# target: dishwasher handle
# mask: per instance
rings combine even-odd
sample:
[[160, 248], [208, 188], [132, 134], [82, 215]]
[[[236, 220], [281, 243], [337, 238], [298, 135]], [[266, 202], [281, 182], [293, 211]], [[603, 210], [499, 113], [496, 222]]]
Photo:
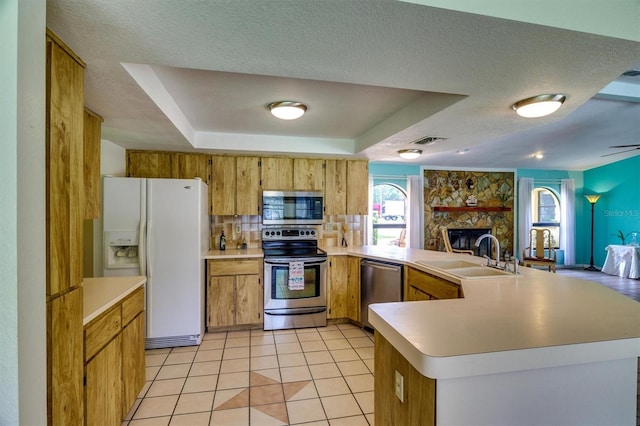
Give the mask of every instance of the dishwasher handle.
[[386, 270], [395, 272], [401, 270], [401, 266], [397, 265], [391, 265], [383, 263], [366, 260], [361, 261], [362, 266], [372, 267], [378, 269]]

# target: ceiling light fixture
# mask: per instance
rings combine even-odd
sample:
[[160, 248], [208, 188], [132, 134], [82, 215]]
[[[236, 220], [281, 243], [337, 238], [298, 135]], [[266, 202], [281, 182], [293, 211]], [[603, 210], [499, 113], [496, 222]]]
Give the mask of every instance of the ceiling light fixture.
[[415, 159], [419, 157], [422, 153], [422, 150], [416, 149], [403, 149], [403, 150], [396, 151], [400, 157], [404, 159]]
[[545, 94], [536, 96], [519, 101], [512, 105], [512, 109], [519, 115], [526, 118], [533, 118], [542, 117], [553, 113], [558, 110], [566, 99], [566, 95], [554, 94]]
[[470, 150], [465, 148], [466, 149], [461, 149], [456, 151], [457, 154], [462, 155], [468, 152]]
[[542, 153], [537, 153], [532, 156], [537, 159], [541, 159], [545, 157], [544, 156]]
[[299, 118], [304, 115], [308, 108], [305, 104], [299, 102], [291, 101], [279, 101], [270, 103], [266, 107], [270, 111], [272, 115], [280, 119], [287, 120], [291, 120]]

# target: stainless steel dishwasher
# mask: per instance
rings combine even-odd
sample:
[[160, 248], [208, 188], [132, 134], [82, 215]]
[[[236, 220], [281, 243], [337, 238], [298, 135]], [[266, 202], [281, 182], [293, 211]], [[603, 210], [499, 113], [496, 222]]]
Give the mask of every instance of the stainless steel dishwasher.
[[394, 302], [398, 302], [402, 301], [402, 276], [403, 270], [402, 265], [379, 261], [364, 259], [361, 262], [361, 321], [364, 326], [373, 328], [368, 319], [368, 306], [373, 303]]

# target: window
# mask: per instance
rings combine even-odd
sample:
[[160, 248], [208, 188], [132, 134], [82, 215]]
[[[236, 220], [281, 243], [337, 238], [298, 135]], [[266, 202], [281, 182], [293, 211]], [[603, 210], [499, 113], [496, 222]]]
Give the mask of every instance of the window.
[[406, 217], [407, 199], [405, 191], [397, 185], [386, 183], [373, 185], [373, 203], [372, 207], [373, 217], [373, 245], [396, 245], [402, 247], [406, 247]]
[[532, 193], [532, 215], [534, 228], [546, 228], [551, 230], [551, 245], [557, 249], [560, 245], [560, 226], [561, 208], [558, 197], [549, 188], [535, 188]]

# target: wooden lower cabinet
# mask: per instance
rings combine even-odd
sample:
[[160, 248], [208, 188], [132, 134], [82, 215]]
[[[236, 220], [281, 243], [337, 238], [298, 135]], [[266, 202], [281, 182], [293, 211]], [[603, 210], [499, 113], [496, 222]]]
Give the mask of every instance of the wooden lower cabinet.
[[359, 322], [360, 318], [360, 257], [338, 256], [328, 256], [327, 301], [327, 319], [333, 319], [344, 318]]
[[[122, 387], [122, 403], [121, 418], [125, 417], [134, 403], [145, 383], [146, 378], [145, 361], [145, 348], [144, 344], [145, 334], [145, 318], [144, 311], [135, 317], [130, 323], [123, 328], [122, 333], [122, 370], [123, 374]], [[125, 380], [125, 373], [127, 379]]]
[[348, 284], [348, 260], [347, 256], [328, 256], [327, 303], [327, 319], [343, 318], [347, 318]]
[[207, 293], [208, 298], [207, 305], [207, 329], [226, 328], [238, 326], [258, 325], [263, 323], [263, 306], [262, 259], [216, 259], [208, 261], [209, 279]]
[[406, 267], [405, 272], [404, 301], [428, 300], [443, 299], [453, 299], [462, 297], [462, 291], [460, 286], [436, 276], [418, 270], [410, 267]]
[[360, 257], [353, 257], [349, 256], [347, 262], [348, 272], [347, 295], [347, 317], [353, 321], [360, 322], [360, 315], [361, 311], [360, 306]]
[[120, 424], [133, 405], [146, 380], [144, 338], [144, 289], [140, 288], [84, 326], [84, 340], [85, 422], [87, 426], [95, 425], [104, 426]]
[[94, 425], [116, 425], [121, 424], [122, 417], [122, 335], [118, 335], [95, 355], [86, 365], [86, 411], [85, 424], [89, 426]]
[[[375, 379], [374, 408], [376, 425], [392, 426], [399, 425], [420, 425], [424, 426], [435, 425], [436, 417], [435, 413], [436, 401], [436, 380], [423, 376], [380, 334], [376, 332], [375, 341]], [[395, 395], [395, 380], [396, 372], [403, 376], [403, 402]]]
[[66, 293], [47, 301], [47, 327], [48, 409], [49, 425], [69, 425], [81, 424], [84, 411], [83, 404], [83, 329], [82, 325], [83, 287], [77, 287]]

